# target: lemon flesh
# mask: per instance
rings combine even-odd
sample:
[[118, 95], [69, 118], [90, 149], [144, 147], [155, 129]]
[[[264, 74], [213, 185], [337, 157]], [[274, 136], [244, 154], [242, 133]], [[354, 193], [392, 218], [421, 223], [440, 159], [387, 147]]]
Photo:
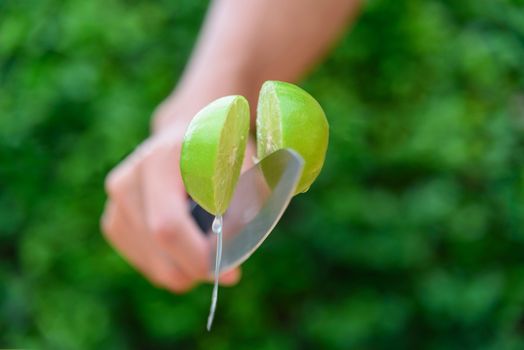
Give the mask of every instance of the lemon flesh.
[[329, 126], [324, 112], [319, 103], [307, 92], [293, 84], [275, 81], [266, 81], [261, 88], [257, 110], [256, 130], [257, 140], [257, 156], [259, 160], [282, 148], [291, 148], [300, 154], [305, 162], [304, 169], [294, 194], [306, 192], [319, 174], [323, 166], [328, 145], [329, 133]]
[[193, 118], [186, 131], [182, 147], [180, 161], [180, 167], [183, 181], [187, 192], [199, 205], [211, 214], [220, 215], [226, 211], [233, 194], [240, 172], [245, 152], [249, 129], [249, 106], [247, 101], [244, 97], [235, 95], [219, 98], [205, 107]]

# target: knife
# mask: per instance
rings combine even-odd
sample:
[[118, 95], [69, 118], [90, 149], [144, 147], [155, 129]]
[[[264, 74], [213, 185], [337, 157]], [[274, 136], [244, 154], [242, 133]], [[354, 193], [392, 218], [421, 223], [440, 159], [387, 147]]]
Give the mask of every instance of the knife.
[[[251, 256], [269, 235], [280, 219], [288, 206], [301, 176], [304, 164], [303, 158], [296, 152], [290, 149], [281, 149], [264, 158], [240, 176], [228, 209], [223, 216], [223, 236], [222, 259], [220, 266], [220, 273], [227, 271], [241, 264]], [[210, 233], [214, 217], [195, 203], [191, 201], [191, 214], [200, 228], [205, 233]], [[209, 273], [214, 273], [215, 266], [214, 259], [216, 245], [215, 241], [210, 260]]]

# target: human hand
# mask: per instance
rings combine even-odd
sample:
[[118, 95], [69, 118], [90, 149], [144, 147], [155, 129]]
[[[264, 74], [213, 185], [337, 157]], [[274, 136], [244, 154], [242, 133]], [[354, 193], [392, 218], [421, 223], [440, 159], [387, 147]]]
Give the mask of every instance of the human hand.
[[[193, 219], [189, 210], [188, 198], [184, 188], [179, 168], [179, 160], [182, 142], [187, 123], [179, 123], [154, 134], [144, 142], [109, 174], [106, 180], [106, 189], [108, 198], [102, 220], [102, 228], [108, 241], [122, 254], [124, 258], [156, 285], [179, 294], [190, 289], [198, 282], [211, 281], [209, 270], [212, 244], [210, 240], [216, 238], [204, 236]], [[224, 285], [233, 285], [240, 279], [240, 271], [238, 268], [222, 274], [219, 282]], [[249, 143], [246, 157], [249, 161], [254, 153], [254, 146]], [[249, 166], [246, 161], [243, 168]]]

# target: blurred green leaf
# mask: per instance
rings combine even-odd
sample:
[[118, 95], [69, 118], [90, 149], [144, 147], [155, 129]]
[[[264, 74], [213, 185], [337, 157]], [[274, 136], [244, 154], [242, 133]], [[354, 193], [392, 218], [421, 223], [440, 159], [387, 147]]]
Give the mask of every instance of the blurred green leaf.
[[211, 334], [205, 331], [211, 288], [203, 285], [187, 295], [177, 296], [155, 289], [114, 252], [100, 235], [98, 223], [104, 200], [103, 182], [106, 173], [147, 135], [151, 112], [169, 92], [186, 63], [204, 16], [208, 1], [82, 0], [0, 1], [0, 346], [36, 349], [233, 349], [522, 349], [524, 345], [524, 76], [524, 13], [522, 0], [369, 1], [358, 21], [333, 52], [302, 85], [322, 103], [331, 124], [331, 136], [325, 169], [307, 194], [296, 197], [283, 220], [263, 247], [243, 266], [243, 279], [237, 287], [221, 289], [216, 323]]

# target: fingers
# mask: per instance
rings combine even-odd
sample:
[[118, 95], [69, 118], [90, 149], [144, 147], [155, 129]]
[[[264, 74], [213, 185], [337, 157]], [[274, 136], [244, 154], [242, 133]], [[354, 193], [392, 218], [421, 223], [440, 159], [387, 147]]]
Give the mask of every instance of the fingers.
[[145, 209], [147, 224], [153, 236], [167, 252], [176, 264], [188, 275], [196, 280], [204, 280], [207, 276], [209, 261], [209, 251], [210, 247], [204, 235], [195, 223], [190, 215], [188, 201], [184, 191], [178, 167], [179, 165], [176, 149], [171, 149], [166, 152], [158, 152], [150, 154], [147, 162], [143, 163], [140, 170], [142, 174], [143, 201]]
[[220, 276], [219, 281], [220, 284], [226, 286], [231, 286], [237, 284], [241, 277], [241, 272], [240, 268], [235, 268], [235, 269], [225, 272]]
[[[144, 247], [145, 242], [141, 239], [140, 235], [136, 235], [129, 221], [123, 216], [122, 209], [117, 207], [113, 201], [107, 201], [106, 208], [103, 216], [102, 227], [106, 238], [111, 244], [115, 248], [131, 263], [144, 274], [150, 274], [149, 261], [149, 256], [148, 252], [151, 250], [146, 246]], [[145, 248], [140, 251], [134, 247], [141, 245]]]
[[256, 152], [256, 146], [255, 141], [253, 138], [249, 137], [246, 145], [246, 149], [244, 159], [241, 170], [242, 173], [246, 171], [254, 165], [254, 159], [255, 161], [257, 155]]
[[[168, 138], [163, 140], [154, 139], [145, 143], [109, 174], [106, 181], [106, 188], [109, 198], [102, 220], [102, 228], [109, 242], [134, 266], [156, 285], [177, 293], [187, 291], [200, 281], [209, 281], [209, 268], [211, 253], [209, 239], [201, 232], [190, 215], [189, 208], [179, 169], [179, 151], [180, 144]], [[235, 269], [220, 276], [220, 283], [224, 285], [233, 285], [240, 279], [240, 269]]]
[[159, 286], [169, 290], [175, 293], [183, 293], [188, 291], [194, 287], [196, 281], [185, 274], [179, 268], [174, 265], [169, 263], [166, 259], [159, 259], [157, 268], [154, 270], [156, 271], [154, 281]]
[[158, 254], [157, 249], [147, 237], [134, 230], [123, 210], [112, 202], [108, 201], [102, 220], [102, 228], [108, 240], [123, 256], [128, 261], [132, 264], [154, 284], [159, 287], [164, 288], [176, 293], [180, 293], [185, 292], [192, 288], [194, 284], [193, 280], [188, 277], [175, 266]]
[[166, 253], [159, 243], [153, 237], [146, 223], [144, 211], [145, 206], [143, 202], [140, 175], [138, 168], [140, 162], [137, 158], [132, 156], [117, 168], [111, 172], [106, 181], [106, 187], [111, 199], [108, 203], [103, 218], [103, 230], [111, 243], [124, 257], [155, 284], [176, 292], [181, 292], [190, 289], [195, 282], [195, 278], [188, 277]]

